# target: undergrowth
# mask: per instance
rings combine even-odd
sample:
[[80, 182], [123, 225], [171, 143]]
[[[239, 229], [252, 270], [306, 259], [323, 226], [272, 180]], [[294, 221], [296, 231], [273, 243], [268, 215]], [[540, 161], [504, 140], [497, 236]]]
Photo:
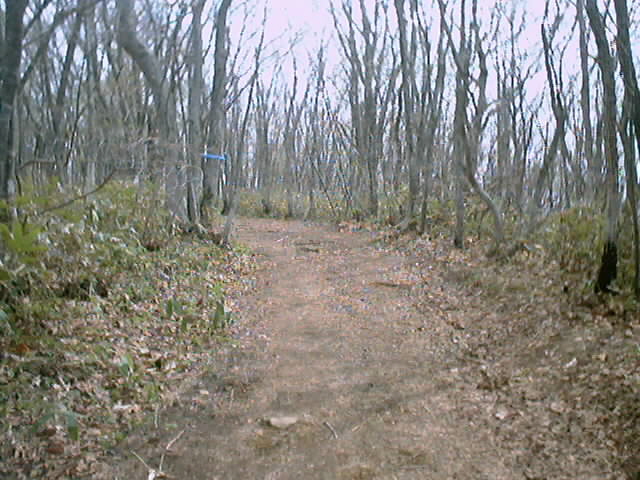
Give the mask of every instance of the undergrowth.
[[[122, 439], [130, 429], [162, 405], [171, 404], [176, 396], [174, 379], [192, 375], [196, 366], [211, 360], [211, 350], [235, 342], [231, 336], [235, 295], [248, 287], [237, 280], [250, 274], [252, 267], [251, 254], [245, 249], [223, 250], [212, 239], [180, 231], [171, 222], [154, 187], [112, 182], [95, 194], [65, 205], [72, 193], [60, 191], [54, 181], [42, 195], [28, 188], [10, 205], [0, 204], [0, 353], [0, 475], [19, 471], [36, 479], [85, 452], [102, 452]], [[468, 267], [459, 277], [470, 287], [485, 290], [492, 298], [533, 297], [558, 301], [558, 293], [575, 305], [590, 301], [597, 316], [623, 319], [637, 315], [637, 306], [632, 294], [633, 263], [631, 226], [623, 222], [620, 235], [617, 289], [621, 295], [593, 300], [593, 286], [602, 248], [603, 219], [599, 212], [582, 206], [551, 215], [536, 234], [525, 240], [525, 247], [509, 259], [484, 258], [483, 253], [489, 249], [491, 220], [482, 206], [472, 202], [467, 205], [467, 253], [457, 254], [449, 241], [455, 218], [453, 203], [434, 199], [429, 202], [426, 230], [421, 237], [411, 231], [417, 249], [435, 239], [451, 258], [464, 258]], [[356, 228], [386, 229], [397, 233], [401, 217], [404, 191], [381, 198], [378, 219], [364, 219], [363, 212], [317, 193], [311, 219], [345, 223]], [[630, 400], [640, 388], [635, 377], [624, 379], [615, 394], [608, 397], [611, 409], [634, 404]], [[239, 215], [265, 216], [260, 194], [243, 190], [239, 197]], [[288, 215], [286, 192], [273, 192], [269, 215], [284, 218]], [[626, 350], [616, 360], [624, 373], [639, 362], [640, 345]], [[74, 463], [67, 476], [92, 476], [96, 465], [86, 461]], [[308, 198], [297, 196], [297, 216], [308, 216]], [[510, 217], [504, 228], [510, 239], [515, 234], [515, 224]], [[623, 434], [616, 441], [634, 443]], [[513, 273], [527, 271], [530, 276]]]
[[[160, 406], [172, 402], [176, 385], [172, 377], [189, 375], [197, 365], [210, 360], [210, 350], [233, 341], [228, 333], [233, 323], [234, 296], [245, 287], [237, 280], [252, 269], [251, 255], [247, 251], [222, 249], [211, 238], [185, 233], [171, 224], [154, 187], [112, 182], [92, 196], [60, 208], [73, 193], [59, 191], [54, 185], [42, 196], [28, 189], [10, 205], [1, 205], [5, 216], [14, 218], [0, 225], [2, 253], [0, 268], [0, 454], [0, 475], [19, 472], [40, 478], [56, 464], [78, 457], [80, 451], [99, 451], [118, 442], [137, 423]], [[84, 462], [68, 475], [91, 475], [94, 466]]]
[[[522, 215], [510, 210], [503, 212], [506, 243], [504, 247], [507, 251], [512, 247], [508, 242], [518, 242], [514, 251], [524, 252], [527, 257], [556, 267], [553, 274], [559, 277], [575, 291], [585, 294], [592, 291], [602, 252], [604, 223], [600, 212], [590, 207], [578, 206], [564, 211], [553, 213], [543, 222], [543, 227], [527, 238], [521, 239]], [[330, 202], [322, 192], [316, 192], [314, 199], [315, 207], [310, 218], [308, 197], [298, 194], [294, 195], [296, 217], [333, 222], [354, 222], [366, 228], [377, 229], [394, 229], [405, 220], [405, 208], [409, 189], [403, 185], [398, 191], [380, 195], [377, 218], [366, 217], [363, 207], [348, 207], [340, 195], [333, 195]], [[466, 202], [465, 228], [466, 239], [470, 246], [481, 245], [485, 251], [491, 251], [493, 220], [486, 207], [471, 196]], [[618, 251], [619, 255], [618, 276], [615, 286], [628, 306], [635, 304], [632, 294], [633, 275], [632, 232], [629, 215], [625, 214], [621, 226]], [[434, 197], [428, 200], [424, 235], [432, 237], [451, 237], [455, 224], [455, 206], [453, 201]], [[261, 192], [242, 190], [239, 197], [239, 213], [246, 216], [257, 217], [267, 216], [264, 211]], [[286, 218], [288, 213], [286, 192], [275, 188], [271, 195], [271, 209], [268, 216], [278, 218]], [[418, 198], [416, 218], [409, 230], [416, 230], [421, 203]]]

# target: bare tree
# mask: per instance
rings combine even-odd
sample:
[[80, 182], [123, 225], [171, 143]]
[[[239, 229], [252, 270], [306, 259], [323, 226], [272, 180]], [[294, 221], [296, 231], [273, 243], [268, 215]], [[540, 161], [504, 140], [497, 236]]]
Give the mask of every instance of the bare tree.
[[64, 58], [58, 86], [53, 103], [49, 102], [51, 129], [50, 133], [52, 137], [49, 142], [52, 146], [52, 152], [55, 159], [57, 169], [61, 173], [61, 177], [65, 180], [68, 175], [68, 162], [69, 158], [64, 154], [64, 147], [66, 123], [67, 120], [64, 115], [67, 93], [70, 88], [73, 60], [78, 43], [81, 28], [83, 21], [82, 13], [77, 13], [76, 15], [68, 37], [67, 48]]
[[580, 68], [581, 76], [580, 102], [582, 117], [581, 127], [582, 135], [579, 136], [579, 146], [588, 166], [589, 175], [588, 180], [591, 188], [588, 189], [594, 199], [598, 198], [597, 193], [601, 183], [601, 178], [600, 171], [601, 167], [599, 158], [594, 155], [593, 143], [594, 143], [592, 122], [591, 117], [591, 99], [588, 44], [589, 31], [586, 25], [585, 18], [585, 13], [584, 0], [576, 0], [576, 13], [579, 29]]
[[619, 199], [618, 172], [616, 93], [614, 60], [610, 50], [603, 18], [597, 7], [595, 0], [586, 0], [586, 10], [595, 39], [598, 52], [596, 59], [600, 70], [603, 90], [603, 98], [602, 105], [604, 146], [607, 171], [606, 176], [607, 209], [606, 214], [605, 242], [595, 287], [596, 292], [610, 292], [610, 285], [617, 275], [617, 266], [618, 254], [617, 250], [618, 234]]
[[[550, 98], [552, 110], [556, 122], [553, 135], [549, 146], [546, 148], [543, 161], [538, 174], [533, 195], [533, 199], [530, 203], [529, 208], [529, 220], [530, 225], [529, 230], [534, 230], [538, 213], [542, 205], [542, 200], [545, 190], [546, 185], [554, 165], [559, 150], [562, 144], [565, 144], [565, 136], [567, 117], [566, 109], [564, 103], [562, 85], [562, 78], [556, 69], [553, 57], [550, 37], [543, 23], [541, 26], [541, 35], [543, 43], [543, 47], [548, 86], [550, 91]], [[551, 40], [557, 29], [557, 18], [555, 24], [552, 28]]]
[[[428, 212], [428, 200], [431, 193], [432, 180], [435, 158], [435, 149], [438, 129], [442, 122], [442, 114], [445, 83], [447, 50], [445, 37], [442, 33], [439, 37], [436, 53], [437, 63], [434, 83], [431, 87], [431, 81], [433, 67], [430, 58], [430, 44], [428, 40], [426, 29], [423, 29], [423, 57], [425, 61], [424, 69], [427, 77], [423, 80], [421, 122], [420, 127], [423, 132], [418, 143], [418, 152], [424, 152], [422, 198], [421, 216], [419, 227], [419, 231], [424, 233], [426, 228], [426, 220]], [[443, 20], [441, 17], [441, 33], [445, 31], [442, 25]]]
[[[456, 102], [454, 122], [454, 159], [457, 174], [456, 189], [456, 227], [454, 233], [454, 245], [458, 248], [464, 248], [464, 188], [466, 181], [490, 211], [494, 219], [494, 229], [492, 233], [495, 241], [495, 252], [499, 251], [500, 246], [504, 241], [504, 231], [502, 213], [498, 205], [484, 189], [476, 177], [477, 164], [481, 152], [480, 148], [488, 110], [486, 91], [488, 73], [486, 55], [483, 45], [483, 40], [480, 34], [477, 11], [477, 0], [472, 1], [472, 18], [468, 28], [466, 22], [466, 1], [462, 0], [460, 11], [460, 37], [458, 47], [454, 43], [452, 33], [445, 19], [443, 23], [456, 67]], [[468, 111], [473, 84], [477, 85], [472, 119], [469, 120]], [[475, 57], [478, 63], [478, 77], [472, 80], [471, 64]], [[443, 0], [439, 0], [441, 15], [444, 19], [446, 9]]]
[[[294, 59], [293, 65], [294, 77], [288, 106], [285, 115], [283, 135], [285, 162], [285, 167], [284, 179], [286, 183], [285, 187], [287, 191], [287, 210], [286, 217], [290, 218], [295, 216], [295, 208], [294, 193], [299, 187], [296, 183], [295, 170], [300, 161], [298, 154], [298, 141], [300, 134], [300, 125], [301, 117], [309, 94], [311, 83], [311, 79], [308, 83], [301, 102], [296, 102], [298, 82], [297, 66]], [[319, 53], [320, 61], [322, 61], [322, 53]], [[317, 102], [317, 95], [314, 101]]]
[[504, 39], [504, 44], [494, 49], [497, 97], [495, 131], [496, 138], [495, 163], [491, 168], [493, 172], [491, 186], [501, 200], [505, 212], [512, 207], [521, 216], [524, 212], [524, 198], [527, 170], [533, 135], [533, 128], [537, 114], [535, 99], [532, 103], [528, 97], [528, 83], [534, 75], [537, 59], [531, 59], [529, 52], [521, 50], [522, 46], [519, 42], [527, 24], [527, 11], [525, 7], [518, 13], [517, 4], [512, 2], [510, 5], [504, 4], [496, 6], [496, 29], [501, 30], [504, 21], [508, 25], [508, 38]]
[[276, 148], [277, 144], [276, 137], [277, 133], [274, 127], [277, 110], [277, 103], [274, 98], [274, 84], [273, 80], [267, 88], [259, 80], [256, 87], [255, 132], [255, 165], [257, 180], [256, 185], [261, 191], [261, 197], [262, 211], [264, 215], [272, 215], [274, 208], [272, 203], [276, 166]]
[[28, 2], [24, 0], [15, 0], [6, 3], [6, 10], [4, 16], [4, 36], [0, 45], [0, 101], [0, 199], [8, 199], [12, 194], [12, 178], [14, 174], [14, 110], [19, 83], [19, 75], [22, 56], [24, 31], [23, 22], [25, 12]]
[[143, 73], [146, 81], [153, 95], [157, 118], [157, 142], [166, 142], [163, 151], [164, 162], [166, 162], [166, 201], [169, 211], [180, 220], [185, 220], [183, 187], [180, 182], [180, 165], [177, 158], [179, 150], [177, 146], [176, 104], [170, 93], [168, 86], [162, 74], [162, 68], [158, 59], [152, 52], [143, 45], [136, 35], [135, 26], [136, 17], [134, 7], [134, 0], [117, 0], [119, 18], [118, 39], [123, 48], [130, 56]]
[[[469, 89], [467, 85], [470, 80], [470, 72], [471, 50], [467, 38], [465, 15], [466, 15], [466, 0], [462, 0], [460, 6], [460, 33], [459, 44], [456, 49], [450, 29], [445, 19], [442, 24], [445, 30], [456, 65], [455, 107], [453, 131], [453, 157], [455, 177], [455, 198], [456, 220], [454, 235], [454, 245], [458, 248], [464, 248], [464, 219], [465, 215], [464, 192], [465, 147], [467, 143], [467, 129], [468, 119], [467, 114]], [[444, 20], [446, 13], [446, 7], [443, 0], [439, 0], [441, 16]]]
[[196, 0], [192, 6], [191, 46], [190, 53], [189, 105], [188, 124], [188, 149], [189, 167], [187, 171], [187, 211], [190, 222], [197, 223], [200, 219], [200, 211], [198, 203], [198, 178], [197, 174], [202, 160], [203, 145], [202, 126], [202, 102], [204, 86], [203, 69], [202, 20], [202, 16], [205, 0]]
[[419, 188], [419, 177], [418, 162], [416, 156], [417, 147], [416, 142], [417, 132], [419, 128], [416, 124], [417, 116], [416, 79], [416, 36], [413, 30], [411, 41], [407, 38], [409, 34], [404, 9], [404, 0], [395, 0], [394, 2], [398, 25], [400, 56], [400, 62], [402, 74], [401, 89], [402, 110], [404, 114], [404, 144], [405, 158], [408, 166], [409, 182], [409, 194], [406, 215], [409, 220], [413, 217]]
[[[208, 120], [207, 148], [217, 155], [224, 155], [223, 125], [225, 112], [223, 104], [227, 87], [227, 71], [228, 47], [227, 16], [232, 0], [222, 0], [220, 4], [216, 18], [216, 29], [214, 59], [214, 72], [213, 83], [210, 98], [210, 104]], [[202, 162], [203, 184], [203, 190], [200, 208], [203, 221], [207, 222], [209, 218], [206, 209], [211, 203], [214, 197], [216, 189], [216, 184], [219, 179], [220, 169], [220, 161], [203, 157]]]
[[[359, 0], [361, 27], [355, 23], [351, 2], [343, 1], [341, 7], [347, 26], [347, 32], [342, 31], [336, 10], [331, 8], [343, 53], [348, 63], [348, 73], [349, 77], [348, 94], [351, 117], [350, 143], [355, 150], [359, 164], [367, 181], [368, 210], [370, 215], [376, 216], [378, 212], [379, 162], [383, 154], [383, 139], [391, 97], [399, 70], [395, 64], [389, 66], [385, 61], [388, 50], [387, 40], [388, 34], [388, 24], [383, 18], [384, 3], [378, 0], [374, 3], [372, 20], [363, 0]], [[385, 67], [390, 72], [386, 79], [383, 73]]]
[[[439, 16], [416, 0], [335, 0], [331, 8], [338, 47], [343, 60], [332, 73], [323, 47], [304, 60], [290, 52], [295, 73], [288, 79], [281, 69], [265, 69], [269, 58], [285, 58], [278, 52], [261, 60], [264, 38], [257, 29], [238, 43], [227, 24], [235, 20], [232, 0], [216, 0], [208, 10], [206, 1], [160, 2], [130, 0], [73, 2], [34, 0], [5, 2], [0, 33], [0, 140], [2, 196], [11, 195], [11, 178], [41, 190], [53, 178], [61, 185], [94, 187], [115, 168], [123, 178], [165, 183], [166, 204], [174, 215], [191, 222], [208, 221], [207, 208], [221, 194], [224, 214], [230, 212], [237, 189], [259, 189], [265, 211], [272, 213], [284, 198], [288, 215], [319, 214], [324, 204], [337, 216], [344, 211], [356, 217], [386, 213], [404, 229], [427, 230], [432, 198], [455, 203], [457, 228], [453, 238], [457, 246], [464, 246], [466, 214], [490, 217], [495, 246], [506, 244], [505, 231], [524, 238], [552, 212], [583, 202], [591, 206], [607, 197], [607, 242], [597, 288], [606, 292], [615, 274], [612, 262], [621, 192], [618, 183], [626, 175], [626, 194], [640, 250], [640, 228], [636, 221], [637, 185], [634, 167], [640, 147], [637, 78], [630, 50], [634, 37], [625, 0], [616, 0], [617, 53], [624, 83], [621, 113], [615, 112], [615, 67], [603, 47], [613, 36], [600, 28], [611, 15], [597, 11], [597, 1], [547, 2], [558, 13], [545, 19], [539, 46], [525, 40], [527, 7], [503, 2], [486, 16], [479, 0], [439, 1]], [[532, 99], [530, 84], [536, 73], [546, 74], [546, 88]], [[576, 72], [568, 71], [567, 45], [580, 45]], [[616, 154], [618, 132], [624, 151], [624, 170], [618, 170]], [[596, 70], [588, 49], [594, 36], [598, 47]], [[201, 157], [203, 152], [226, 155], [226, 161]], [[481, 208], [466, 209], [465, 200], [479, 199]], [[247, 16], [253, 13], [248, 5], [238, 4]], [[504, 226], [514, 221], [515, 231]]]
[[[637, 194], [637, 183], [636, 156], [640, 149], [640, 89], [638, 85], [637, 76], [632, 54], [630, 35], [630, 25], [629, 14], [626, 0], [614, 0], [617, 23], [617, 34], [618, 56], [624, 82], [624, 102], [622, 128], [623, 133], [628, 132], [630, 134], [623, 138], [625, 165], [629, 203], [632, 216], [634, 243], [634, 283], [633, 287], [636, 298], [640, 298], [640, 230], [638, 217]], [[636, 147], [634, 150], [632, 139], [635, 135]]]

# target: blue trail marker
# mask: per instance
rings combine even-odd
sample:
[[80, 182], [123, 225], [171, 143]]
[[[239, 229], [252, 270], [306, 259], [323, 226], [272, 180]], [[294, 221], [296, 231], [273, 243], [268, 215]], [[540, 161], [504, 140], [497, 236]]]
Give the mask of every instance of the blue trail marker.
[[226, 155], [218, 155], [206, 153], [202, 153], [202, 158], [213, 160], [217, 160], [222, 162], [226, 161]]

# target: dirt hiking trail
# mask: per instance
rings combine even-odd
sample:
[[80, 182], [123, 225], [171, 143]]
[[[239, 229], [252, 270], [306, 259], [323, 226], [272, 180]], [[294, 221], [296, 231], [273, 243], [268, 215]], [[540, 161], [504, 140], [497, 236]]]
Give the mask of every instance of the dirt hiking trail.
[[[415, 309], [410, 289], [425, 279], [415, 277], [410, 268], [412, 258], [378, 248], [371, 233], [345, 231], [296, 222], [241, 219], [236, 239], [256, 252], [260, 266], [254, 291], [240, 300], [238, 346], [218, 352], [218, 365], [185, 395], [178, 406], [159, 415], [156, 433], [144, 432], [132, 437], [123, 453], [137, 452], [119, 465], [117, 478], [136, 479], [153, 478], [141, 460], [156, 470], [162, 460], [162, 471], [170, 479], [457, 479], [490, 480], [526, 478], [516, 464], [514, 452], [501, 450], [491, 429], [475, 418], [488, 415], [474, 385], [465, 386], [456, 363], [456, 329], [436, 315], [430, 318]], [[444, 294], [443, 280], [436, 271], [428, 280], [433, 295]]]

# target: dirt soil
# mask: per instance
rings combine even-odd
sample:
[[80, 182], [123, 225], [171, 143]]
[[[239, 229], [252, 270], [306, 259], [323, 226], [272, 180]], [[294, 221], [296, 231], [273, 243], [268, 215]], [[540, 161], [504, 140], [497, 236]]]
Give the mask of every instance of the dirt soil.
[[[522, 350], [525, 344], [516, 342], [507, 356], [496, 358], [500, 346], [492, 347], [487, 331], [469, 322], [490, 317], [498, 323], [502, 314], [494, 303], [474, 297], [452, 274], [445, 261], [383, 246], [372, 232], [293, 222], [242, 219], [238, 224], [237, 240], [255, 251], [260, 265], [254, 292], [240, 299], [233, 343], [213, 353], [211, 368], [169, 409], [158, 413], [147, 426], [130, 436], [113, 456], [114, 477], [128, 480], [149, 478], [204, 479], [488, 479], [629, 479], [612, 461], [610, 439], [585, 430], [589, 418], [574, 422], [571, 402], [544, 390], [538, 377], [524, 371], [544, 351]], [[513, 380], [516, 369], [524, 381]]]

